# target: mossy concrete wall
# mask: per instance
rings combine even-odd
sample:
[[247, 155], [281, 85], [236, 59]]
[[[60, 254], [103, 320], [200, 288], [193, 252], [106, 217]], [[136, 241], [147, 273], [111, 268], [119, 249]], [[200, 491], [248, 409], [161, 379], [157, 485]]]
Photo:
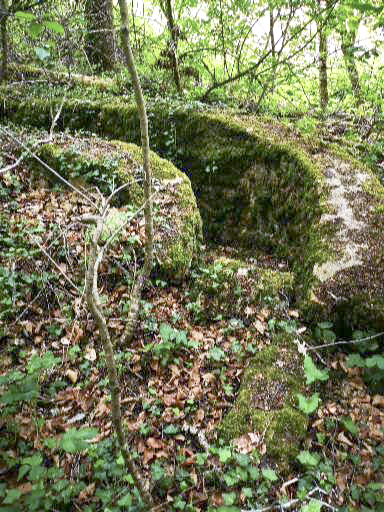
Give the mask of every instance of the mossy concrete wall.
[[[289, 261], [296, 271], [297, 279], [296, 294], [304, 296], [310, 284], [312, 270], [320, 244], [317, 237], [316, 222], [321, 213], [320, 200], [316, 170], [305, 155], [288, 144], [273, 143], [259, 130], [252, 130], [242, 121], [220, 112], [211, 113], [180, 110], [165, 111], [149, 110], [149, 123], [152, 148], [172, 161], [190, 177], [203, 220], [205, 235], [213, 241], [261, 247]], [[63, 103], [58, 125], [59, 129], [85, 129], [103, 136], [136, 143], [140, 143], [139, 122], [135, 106], [124, 104], [121, 99], [110, 97], [107, 102], [97, 101], [81, 102], [70, 98]], [[15, 121], [49, 128], [51, 121], [51, 112], [60, 107], [62, 100], [58, 98], [53, 102], [34, 96], [27, 99], [25, 90], [18, 95], [16, 91], [2, 102], [0, 112]]]
[[[123, 223], [133, 217], [132, 208], [137, 210], [144, 204], [143, 184], [142, 151], [137, 145], [116, 141], [107, 142], [96, 138], [64, 138], [59, 143], [46, 144], [38, 149], [38, 154], [42, 160], [57, 171], [69, 181], [81, 179], [91, 185], [99, 184], [99, 188], [105, 186], [105, 181], [114, 181], [115, 188], [128, 183], [120, 195], [115, 196], [115, 205], [122, 206], [128, 203], [131, 207], [130, 213], [113, 207], [106, 220], [105, 237], [111, 236], [111, 229]], [[202, 241], [202, 224], [200, 215], [188, 177], [168, 161], [151, 152], [150, 159], [154, 185], [158, 192], [154, 197], [154, 225], [156, 233], [154, 241], [154, 251], [158, 271], [170, 279], [177, 280], [184, 279], [190, 268], [193, 261], [197, 259]], [[44, 171], [51, 180], [52, 175], [32, 159], [31, 163], [39, 172]], [[109, 190], [101, 190], [108, 196]]]

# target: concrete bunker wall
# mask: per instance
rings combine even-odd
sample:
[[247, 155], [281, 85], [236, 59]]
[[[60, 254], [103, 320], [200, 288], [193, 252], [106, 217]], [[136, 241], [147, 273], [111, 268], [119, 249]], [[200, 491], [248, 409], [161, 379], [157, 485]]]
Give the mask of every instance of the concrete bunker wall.
[[[315, 174], [310, 163], [302, 155], [286, 145], [273, 144], [266, 138], [247, 133], [246, 127], [234, 122], [229, 115], [193, 111], [167, 112], [154, 110], [149, 112], [149, 125], [152, 148], [160, 155], [170, 160], [187, 174], [191, 180], [203, 221], [206, 237], [214, 242], [261, 248], [289, 261], [297, 275], [298, 284], [297, 289], [301, 297], [308, 286], [317, 257], [313, 252], [319, 250], [315, 224], [321, 213], [319, 194]], [[136, 108], [122, 103], [118, 100], [114, 103], [89, 102], [85, 104], [70, 100], [63, 105], [58, 127], [63, 130], [87, 130], [108, 138], [140, 143], [139, 123]], [[36, 97], [32, 100], [13, 101], [5, 100], [2, 104], [2, 114], [15, 121], [46, 128], [50, 127], [52, 104]]]

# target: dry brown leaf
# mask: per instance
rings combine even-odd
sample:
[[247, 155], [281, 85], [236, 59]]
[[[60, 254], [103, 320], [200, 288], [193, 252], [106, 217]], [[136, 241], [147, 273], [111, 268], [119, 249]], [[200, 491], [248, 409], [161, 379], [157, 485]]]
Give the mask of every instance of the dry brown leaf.
[[168, 394], [163, 396], [162, 399], [165, 405], [169, 407], [178, 403], [177, 397], [177, 393], [171, 393], [173, 394]]
[[382, 395], [376, 394], [375, 396], [374, 394], [372, 401], [372, 405], [377, 406], [379, 406], [384, 407], [384, 396]]
[[31, 492], [33, 488], [32, 484], [29, 482], [22, 484], [17, 487], [18, 490], [23, 494], [27, 494]]
[[338, 441], [351, 447], [355, 446], [354, 445], [346, 436], [343, 432], [340, 432], [337, 437]]
[[256, 319], [253, 323], [253, 325], [260, 334], [264, 334], [266, 329], [266, 324], [261, 321], [258, 319]]
[[257, 447], [258, 447], [262, 440], [262, 438], [260, 434], [256, 432], [250, 432], [233, 440], [233, 443], [239, 452], [245, 454], [250, 453]]
[[69, 369], [65, 372], [65, 376], [70, 380], [72, 384], [76, 384], [76, 383], [78, 379], [78, 372], [75, 370]]
[[196, 413], [195, 418], [196, 423], [201, 423], [203, 421], [205, 414], [204, 409], [200, 408], [201, 409], [198, 409]]
[[196, 330], [191, 330], [190, 334], [189, 335], [190, 338], [195, 341], [202, 342], [204, 339], [204, 333], [201, 332]]
[[202, 377], [205, 385], [211, 384], [215, 382], [216, 381], [216, 377], [214, 374], [210, 373], [206, 372], [208, 373], [204, 373]]
[[93, 483], [89, 484], [86, 488], [81, 491], [78, 496], [78, 501], [83, 502], [87, 501], [90, 497], [94, 495], [96, 487], [96, 485], [94, 481]]
[[94, 362], [97, 358], [97, 355], [95, 350], [93, 347], [87, 346], [85, 351], [84, 358], [90, 362]]
[[105, 399], [106, 401], [106, 397], [103, 397], [99, 402], [96, 407], [95, 412], [95, 417], [100, 418], [104, 416], [108, 416], [110, 413], [110, 407], [106, 404]]
[[149, 437], [146, 441], [146, 443], [149, 448], [156, 449], [160, 449], [164, 448], [165, 445], [163, 441], [160, 440], [153, 437]]
[[149, 464], [147, 463], [155, 458], [155, 452], [150, 450], [144, 449], [143, 458], [143, 463], [144, 465]]

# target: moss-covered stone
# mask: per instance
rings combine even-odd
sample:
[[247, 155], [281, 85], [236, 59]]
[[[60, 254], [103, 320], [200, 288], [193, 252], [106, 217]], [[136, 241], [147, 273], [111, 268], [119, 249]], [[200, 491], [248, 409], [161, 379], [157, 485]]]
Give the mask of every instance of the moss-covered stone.
[[257, 264], [248, 262], [244, 260], [227, 258], [222, 257], [217, 259], [211, 264], [194, 273], [190, 294], [190, 301], [198, 301], [201, 309], [201, 316], [206, 320], [211, 320], [218, 317], [227, 318], [235, 317], [240, 319], [247, 325], [251, 325], [256, 318], [257, 313], [267, 299], [270, 305], [279, 303], [283, 296], [287, 297], [293, 293], [294, 277], [291, 272], [279, 270], [258, 268]]
[[251, 432], [260, 434], [267, 448], [268, 456], [274, 458], [284, 470], [299, 451], [300, 443], [307, 432], [308, 418], [296, 408], [296, 392], [303, 392], [304, 382], [301, 357], [294, 348], [292, 341], [288, 341], [286, 336], [282, 347], [281, 339], [272, 340], [273, 345], [264, 349], [252, 359], [244, 374], [239, 394], [234, 406], [221, 423], [218, 429], [224, 437], [230, 440]]
[[[135, 212], [142, 206], [144, 198], [143, 191], [142, 151], [137, 146], [119, 141], [106, 142], [96, 138], [63, 138], [60, 143], [46, 144], [40, 148], [39, 153], [42, 160], [68, 180], [77, 183], [79, 179], [91, 185], [97, 185], [105, 195], [109, 195], [114, 188], [127, 184], [122, 193], [116, 197], [118, 208], [112, 208], [107, 216], [102, 239], [106, 239], [135, 216]], [[158, 264], [158, 271], [172, 279], [183, 279], [188, 272], [193, 260], [198, 258], [199, 250], [202, 241], [201, 220], [194, 195], [188, 177], [170, 163], [152, 152], [150, 158], [154, 184], [158, 191], [154, 198], [155, 220], [154, 219], [155, 235], [154, 253]], [[121, 231], [115, 242], [120, 241], [125, 231]], [[52, 173], [45, 169], [45, 175], [52, 177]], [[127, 204], [131, 207], [128, 211], [122, 207]], [[41, 165], [37, 171], [41, 173]]]
[[[365, 222], [360, 213], [365, 212], [369, 227], [369, 244], [366, 239], [364, 230], [339, 229], [339, 209], [332, 193], [332, 170], [339, 171], [345, 161], [330, 151], [316, 146], [315, 141], [300, 141], [277, 123], [273, 126], [255, 117], [237, 115], [233, 113], [190, 111], [164, 108], [149, 107], [149, 122], [152, 147], [160, 154], [171, 160], [191, 178], [193, 188], [204, 222], [205, 235], [214, 241], [265, 249], [288, 261], [295, 277], [292, 284], [292, 273], [259, 270], [243, 262], [225, 261], [217, 262], [197, 278], [195, 291], [208, 315], [238, 315], [245, 320], [250, 309], [267, 295], [274, 297], [282, 290], [286, 293], [294, 292], [311, 320], [335, 318], [345, 323], [350, 315], [349, 325], [359, 325], [363, 322], [381, 326], [384, 321], [382, 298], [384, 294], [382, 275], [384, 268], [380, 189], [373, 199], [360, 183], [352, 192], [359, 194], [356, 204], [346, 195], [361, 228]], [[302, 365], [292, 339], [287, 335], [272, 338], [272, 346], [262, 350], [252, 361], [245, 373], [238, 400], [219, 428], [228, 439], [250, 431], [257, 431], [263, 434], [270, 454], [284, 460], [295, 455], [307, 425], [306, 417], [295, 408], [295, 393], [303, 388]], [[135, 107], [122, 99], [110, 96], [106, 99], [85, 101], [73, 98], [64, 102], [58, 126], [62, 129], [74, 130], [84, 128], [108, 138], [115, 138], [136, 143], [140, 143], [139, 122]], [[1, 91], [0, 112], [16, 121], [49, 127], [52, 107], [57, 109], [61, 103], [61, 95], [49, 101], [36, 95], [26, 98], [26, 91]], [[198, 224], [194, 209], [190, 211], [179, 230], [180, 235], [161, 262], [164, 267], [187, 268], [190, 258], [185, 246], [190, 247]], [[359, 246], [356, 261], [344, 259], [346, 248], [351, 241]], [[190, 205], [189, 191], [177, 191], [180, 204]], [[343, 170], [344, 178], [357, 175], [358, 168], [348, 164]], [[333, 270], [323, 281], [314, 270]]]

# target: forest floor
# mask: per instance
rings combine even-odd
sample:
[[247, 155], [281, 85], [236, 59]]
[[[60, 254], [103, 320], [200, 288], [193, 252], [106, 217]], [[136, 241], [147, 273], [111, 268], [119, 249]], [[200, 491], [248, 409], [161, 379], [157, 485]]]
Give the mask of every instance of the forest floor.
[[[142, 298], [140, 320], [132, 345], [116, 351], [124, 424], [128, 433], [131, 452], [145, 480], [152, 479], [155, 510], [307, 510], [384, 510], [383, 482], [384, 478], [384, 395], [369, 390], [364, 381], [362, 368], [347, 368], [345, 352], [329, 354], [318, 350], [316, 358], [319, 365], [326, 364], [330, 371], [329, 381], [316, 388], [322, 399], [321, 407], [310, 417], [310, 426], [301, 457], [284, 473], [268, 457], [261, 432], [250, 432], [229, 444], [218, 438], [216, 427], [234, 402], [245, 364], [259, 346], [268, 344], [273, 330], [304, 332], [312, 328], [300, 322], [300, 313], [283, 299], [278, 308], [268, 303], [261, 304], [257, 323], [251, 328], [236, 318], [209, 318], [199, 302], [190, 298], [194, 282], [220, 256], [234, 256], [233, 247], [207, 247], [203, 262], [185, 283], [175, 285], [158, 278], [149, 283]], [[0, 477], [5, 483], [0, 489], [7, 507], [23, 502], [40, 487], [40, 500], [51, 500], [50, 510], [134, 510], [135, 495], [126, 489], [129, 480], [111, 446], [111, 406], [105, 361], [95, 324], [88, 313], [83, 295], [71, 285], [83, 281], [86, 228], [75, 220], [82, 212], [82, 199], [67, 189], [49, 186], [43, 179], [33, 179], [27, 166], [22, 163], [14, 171], [0, 175], [0, 245], [0, 284], [3, 290], [0, 317], [0, 384], [2, 388], [0, 430]], [[131, 285], [122, 266], [124, 253], [117, 248], [101, 266], [99, 285], [112, 337], [117, 338], [124, 328], [124, 316]], [[19, 153], [12, 142], [2, 140], [6, 163], [12, 163]], [[131, 237], [142, 236], [142, 220], [137, 217], [130, 227]], [[263, 254], [262, 266], [285, 267], [285, 263]], [[85, 446], [77, 433], [89, 428], [91, 440]], [[37, 387], [22, 388], [25, 382], [37, 375]], [[61, 470], [55, 480], [47, 471], [54, 467]], [[34, 476], [31, 468], [41, 468]]]

